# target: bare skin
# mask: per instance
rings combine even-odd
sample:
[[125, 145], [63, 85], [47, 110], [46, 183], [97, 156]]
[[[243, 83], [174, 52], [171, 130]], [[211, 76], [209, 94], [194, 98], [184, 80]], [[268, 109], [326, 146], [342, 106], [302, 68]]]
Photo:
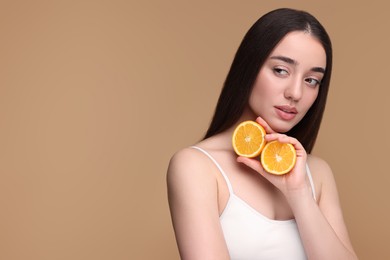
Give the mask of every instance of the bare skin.
[[[307, 156], [300, 144], [286, 136], [277, 134], [270, 134], [266, 136], [268, 141], [277, 139], [283, 142], [290, 142], [296, 147], [298, 156], [297, 164], [293, 171], [284, 176], [275, 176], [264, 172], [258, 160], [239, 157], [235, 160], [236, 156], [230, 147], [212, 148], [215, 142], [229, 143], [232, 129], [209, 140], [199, 143], [198, 146], [208, 151], [221, 165], [231, 181], [236, 194], [259, 212], [270, 219], [285, 220], [295, 218], [298, 225], [302, 240], [309, 259], [357, 259], [352, 247], [343, 218], [336, 187], [332, 172], [328, 165], [322, 160], [311, 155]], [[180, 252], [182, 259], [229, 259], [228, 253], [219, 222], [219, 217], [223, 211], [229, 198], [226, 183], [218, 170], [212, 162], [202, 154], [193, 149], [184, 149], [174, 156], [171, 162], [168, 176], [169, 196], [174, 225]], [[317, 201], [314, 201], [304, 167], [306, 157], [314, 179]], [[244, 168], [242, 164], [249, 166]]]
[[[235, 194], [267, 218], [278, 220], [295, 219], [308, 259], [357, 259], [350, 241], [343, 218], [333, 174], [326, 162], [312, 155], [308, 155], [298, 140], [277, 132], [286, 132], [299, 122], [316, 98], [318, 91], [315, 86], [321, 79], [322, 73], [313, 72], [312, 68], [325, 67], [323, 50], [310, 35], [301, 32], [291, 34], [275, 48], [270, 57], [289, 57], [297, 62], [292, 64], [270, 58], [261, 69], [249, 103], [241, 117], [235, 125], [223, 132], [200, 142], [196, 145], [210, 153], [221, 166], [231, 181]], [[219, 218], [223, 211], [229, 198], [229, 192], [225, 181], [213, 162], [202, 153], [194, 149], [186, 148], [176, 153], [171, 160], [167, 173], [168, 192], [171, 214], [180, 253], [182, 259], [229, 259], [229, 255], [222, 231]], [[286, 175], [280, 176], [271, 175], [264, 171], [258, 159], [250, 159], [236, 156], [231, 145], [231, 137], [236, 126], [243, 120], [255, 120], [267, 129], [266, 141], [276, 140], [293, 144], [297, 152], [297, 162], [293, 170]], [[314, 182], [317, 200], [313, 199], [312, 191], [306, 173], [306, 162], [310, 167]], [[291, 115], [290, 107], [296, 110], [296, 115]], [[281, 107], [289, 111], [279, 111]], [[269, 106], [258, 106], [265, 103]]]

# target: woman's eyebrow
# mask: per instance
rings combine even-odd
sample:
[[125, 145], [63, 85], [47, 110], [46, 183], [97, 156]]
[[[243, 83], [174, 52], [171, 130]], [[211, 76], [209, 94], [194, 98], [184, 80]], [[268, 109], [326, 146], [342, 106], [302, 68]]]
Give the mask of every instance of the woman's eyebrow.
[[[298, 62], [295, 60], [285, 56], [271, 56], [270, 59], [275, 59], [280, 60], [287, 63], [295, 66], [298, 65]], [[324, 74], [325, 74], [325, 69], [321, 67], [314, 67], [310, 69], [314, 72], [318, 72]]]
[[280, 60], [292, 65], [298, 65], [298, 62], [288, 57], [284, 56], [271, 56], [270, 59], [275, 59]]
[[324, 74], [325, 74], [325, 69], [321, 67], [314, 67], [310, 70], [314, 72], [318, 72]]

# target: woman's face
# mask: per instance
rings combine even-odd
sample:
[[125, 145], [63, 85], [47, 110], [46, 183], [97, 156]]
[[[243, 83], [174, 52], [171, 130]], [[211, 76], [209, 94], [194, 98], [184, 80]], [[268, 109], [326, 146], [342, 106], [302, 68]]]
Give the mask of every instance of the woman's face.
[[321, 81], [324, 75], [326, 64], [326, 54], [324, 49], [320, 42], [308, 33], [303, 31], [294, 31], [285, 36], [274, 49], [266, 60], [259, 72], [249, 99], [249, 107], [251, 111], [256, 116], [260, 116], [270, 125], [272, 129], [278, 132], [283, 133], [288, 131], [296, 125], [305, 115], [316, 99], [318, 94]]

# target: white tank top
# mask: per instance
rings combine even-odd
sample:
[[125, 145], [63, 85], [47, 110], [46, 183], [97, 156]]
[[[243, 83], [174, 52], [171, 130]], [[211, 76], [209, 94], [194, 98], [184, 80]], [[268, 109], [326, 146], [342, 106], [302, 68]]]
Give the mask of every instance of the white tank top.
[[[231, 183], [223, 170], [214, 158], [208, 152], [198, 147], [194, 146], [192, 147], [202, 152], [212, 160], [223, 176], [227, 184], [230, 195], [227, 204], [220, 217], [220, 221], [223, 232], [231, 260], [255, 260], [259, 259], [264, 260], [282, 260], [286, 259], [293, 260], [307, 259], [299, 233], [297, 225], [294, 219], [288, 220], [274, 220], [266, 217], [257, 211], [240, 198], [234, 194]], [[315, 192], [310, 170], [306, 165], [308, 179], [309, 177], [314, 199], [315, 199]]]

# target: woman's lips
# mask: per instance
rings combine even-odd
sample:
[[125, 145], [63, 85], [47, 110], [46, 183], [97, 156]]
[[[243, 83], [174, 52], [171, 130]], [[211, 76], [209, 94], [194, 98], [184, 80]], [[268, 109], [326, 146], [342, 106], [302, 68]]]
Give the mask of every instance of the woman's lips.
[[287, 121], [291, 120], [295, 118], [298, 112], [297, 111], [295, 107], [287, 106], [275, 106], [276, 112], [278, 116], [282, 119]]

